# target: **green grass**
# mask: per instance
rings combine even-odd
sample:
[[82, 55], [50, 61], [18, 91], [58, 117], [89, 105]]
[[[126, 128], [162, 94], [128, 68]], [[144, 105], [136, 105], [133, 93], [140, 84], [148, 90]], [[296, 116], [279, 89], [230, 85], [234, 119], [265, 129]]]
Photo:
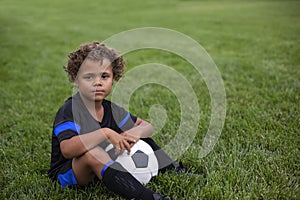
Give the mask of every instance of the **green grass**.
[[[67, 54], [83, 43], [95, 40], [104, 40], [114, 34], [134, 28], [150, 26], [169, 28], [184, 33], [199, 42], [208, 52], [218, 66], [225, 85], [227, 110], [225, 124], [218, 142], [212, 152], [200, 160], [197, 158], [202, 140], [208, 128], [210, 116], [210, 99], [205, 83], [194, 73], [193, 68], [176, 55], [154, 50], [142, 50], [125, 55], [129, 69], [141, 64], [153, 62], [162, 63], [173, 67], [189, 79], [198, 98], [201, 111], [201, 118], [197, 135], [191, 146], [180, 159], [192, 170], [203, 173], [203, 178], [161, 175], [156, 181], [150, 183], [148, 187], [175, 199], [300, 199], [300, 93], [300, 1], [249, 1], [239, 0], [201, 1], [175, 0], [160, 1], [156, 0], [148, 1], [131, 0], [125, 1], [74, 1], [0, 0], [0, 80], [1, 110], [0, 121], [0, 199], [116, 199], [102, 184], [83, 190], [64, 190], [53, 185], [46, 175], [50, 160], [52, 123], [56, 112], [66, 98], [72, 94], [72, 87], [68, 82], [62, 67], [66, 62]], [[148, 112], [153, 104], [165, 105], [168, 118], [164, 128], [153, 137], [162, 145], [171, 138], [179, 126], [180, 114], [178, 102], [172, 93], [164, 88], [156, 85], [140, 87], [132, 97], [130, 111], [143, 118], [149, 119]]]

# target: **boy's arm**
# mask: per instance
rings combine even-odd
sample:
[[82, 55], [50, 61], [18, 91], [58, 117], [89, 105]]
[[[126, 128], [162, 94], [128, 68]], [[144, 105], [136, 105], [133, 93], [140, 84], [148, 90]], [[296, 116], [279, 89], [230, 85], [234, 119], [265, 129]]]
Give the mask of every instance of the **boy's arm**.
[[134, 127], [124, 132], [123, 135], [128, 135], [126, 134], [132, 135], [136, 137], [137, 137], [137, 139], [141, 138], [145, 138], [149, 137], [153, 134], [154, 130], [153, 126], [150, 123], [139, 118], [137, 118], [136, 122]]
[[130, 151], [130, 147], [129, 143], [134, 143], [136, 142], [135, 138], [134, 138], [129, 135], [121, 135], [117, 133], [111, 129], [107, 128], [102, 128], [95, 131], [88, 133], [72, 137], [72, 138], [64, 140], [60, 143], [61, 152], [65, 158], [69, 159], [80, 156], [81, 155], [92, 149], [96, 146], [102, 142], [107, 139], [108, 140], [114, 145], [118, 148], [123, 149]]

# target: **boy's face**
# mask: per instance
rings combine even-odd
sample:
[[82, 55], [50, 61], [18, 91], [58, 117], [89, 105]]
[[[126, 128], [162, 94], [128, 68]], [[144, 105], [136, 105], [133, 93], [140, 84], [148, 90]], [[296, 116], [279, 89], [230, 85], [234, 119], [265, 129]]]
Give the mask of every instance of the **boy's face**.
[[83, 62], [77, 74], [77, 77], [75, 83], [78, 87], [79, 88], [79, 92], [84, 101], [94, 101], [92, 102], [102, 101], [105, 97], [109, 95], [112, 89], [113, 80], [113, 76], [112, 67], [110, 62], [108, 59], [104, 58], [102, 63], [101, 65], [100, 61], [96, 61], [88, 59]]

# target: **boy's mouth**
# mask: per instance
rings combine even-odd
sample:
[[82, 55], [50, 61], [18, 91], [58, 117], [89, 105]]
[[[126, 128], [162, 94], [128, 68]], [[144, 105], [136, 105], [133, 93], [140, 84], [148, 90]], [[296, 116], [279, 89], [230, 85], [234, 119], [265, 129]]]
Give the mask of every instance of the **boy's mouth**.
[[105, 90], [102, 90], [99, 89], [92, 91], [96, 94], [104, 94], [105, 92]]

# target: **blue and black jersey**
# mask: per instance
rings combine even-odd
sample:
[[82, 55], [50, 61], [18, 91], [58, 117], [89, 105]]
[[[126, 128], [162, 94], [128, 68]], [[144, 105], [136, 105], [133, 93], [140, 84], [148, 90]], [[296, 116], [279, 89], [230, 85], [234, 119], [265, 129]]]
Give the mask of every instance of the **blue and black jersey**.
[[[109, 128], [119, 133], [121, 133], [132, 128], [137, 120], [137, 117], [132, 115], [127, 111], [123, 108], [107, 100], [103, 100], [102, 104], [104, 109], [104, 115], [102, 121], [100, 122], [93, 118], [81, 100], [79, 93], [78, 93], [66, 100], [63, 106], [57, 111], [56, 117], [53, 124], [52, 145], [51, 162], [50, 169], [48, 173], [49, 177], [54, 180], [56, 179], [57, 175], [63, 171], [65, 167], [68, 168], [71, 166], [66, 167], [66, 164], [70, 165], [70, 159], [64, 158], [61, 152], [60, 147], [60, 142], [78, 135], [88, 133], [96, 130], [102, 128]], [[105, 147], [107, 144], [106, 140], [101, 146]]]

